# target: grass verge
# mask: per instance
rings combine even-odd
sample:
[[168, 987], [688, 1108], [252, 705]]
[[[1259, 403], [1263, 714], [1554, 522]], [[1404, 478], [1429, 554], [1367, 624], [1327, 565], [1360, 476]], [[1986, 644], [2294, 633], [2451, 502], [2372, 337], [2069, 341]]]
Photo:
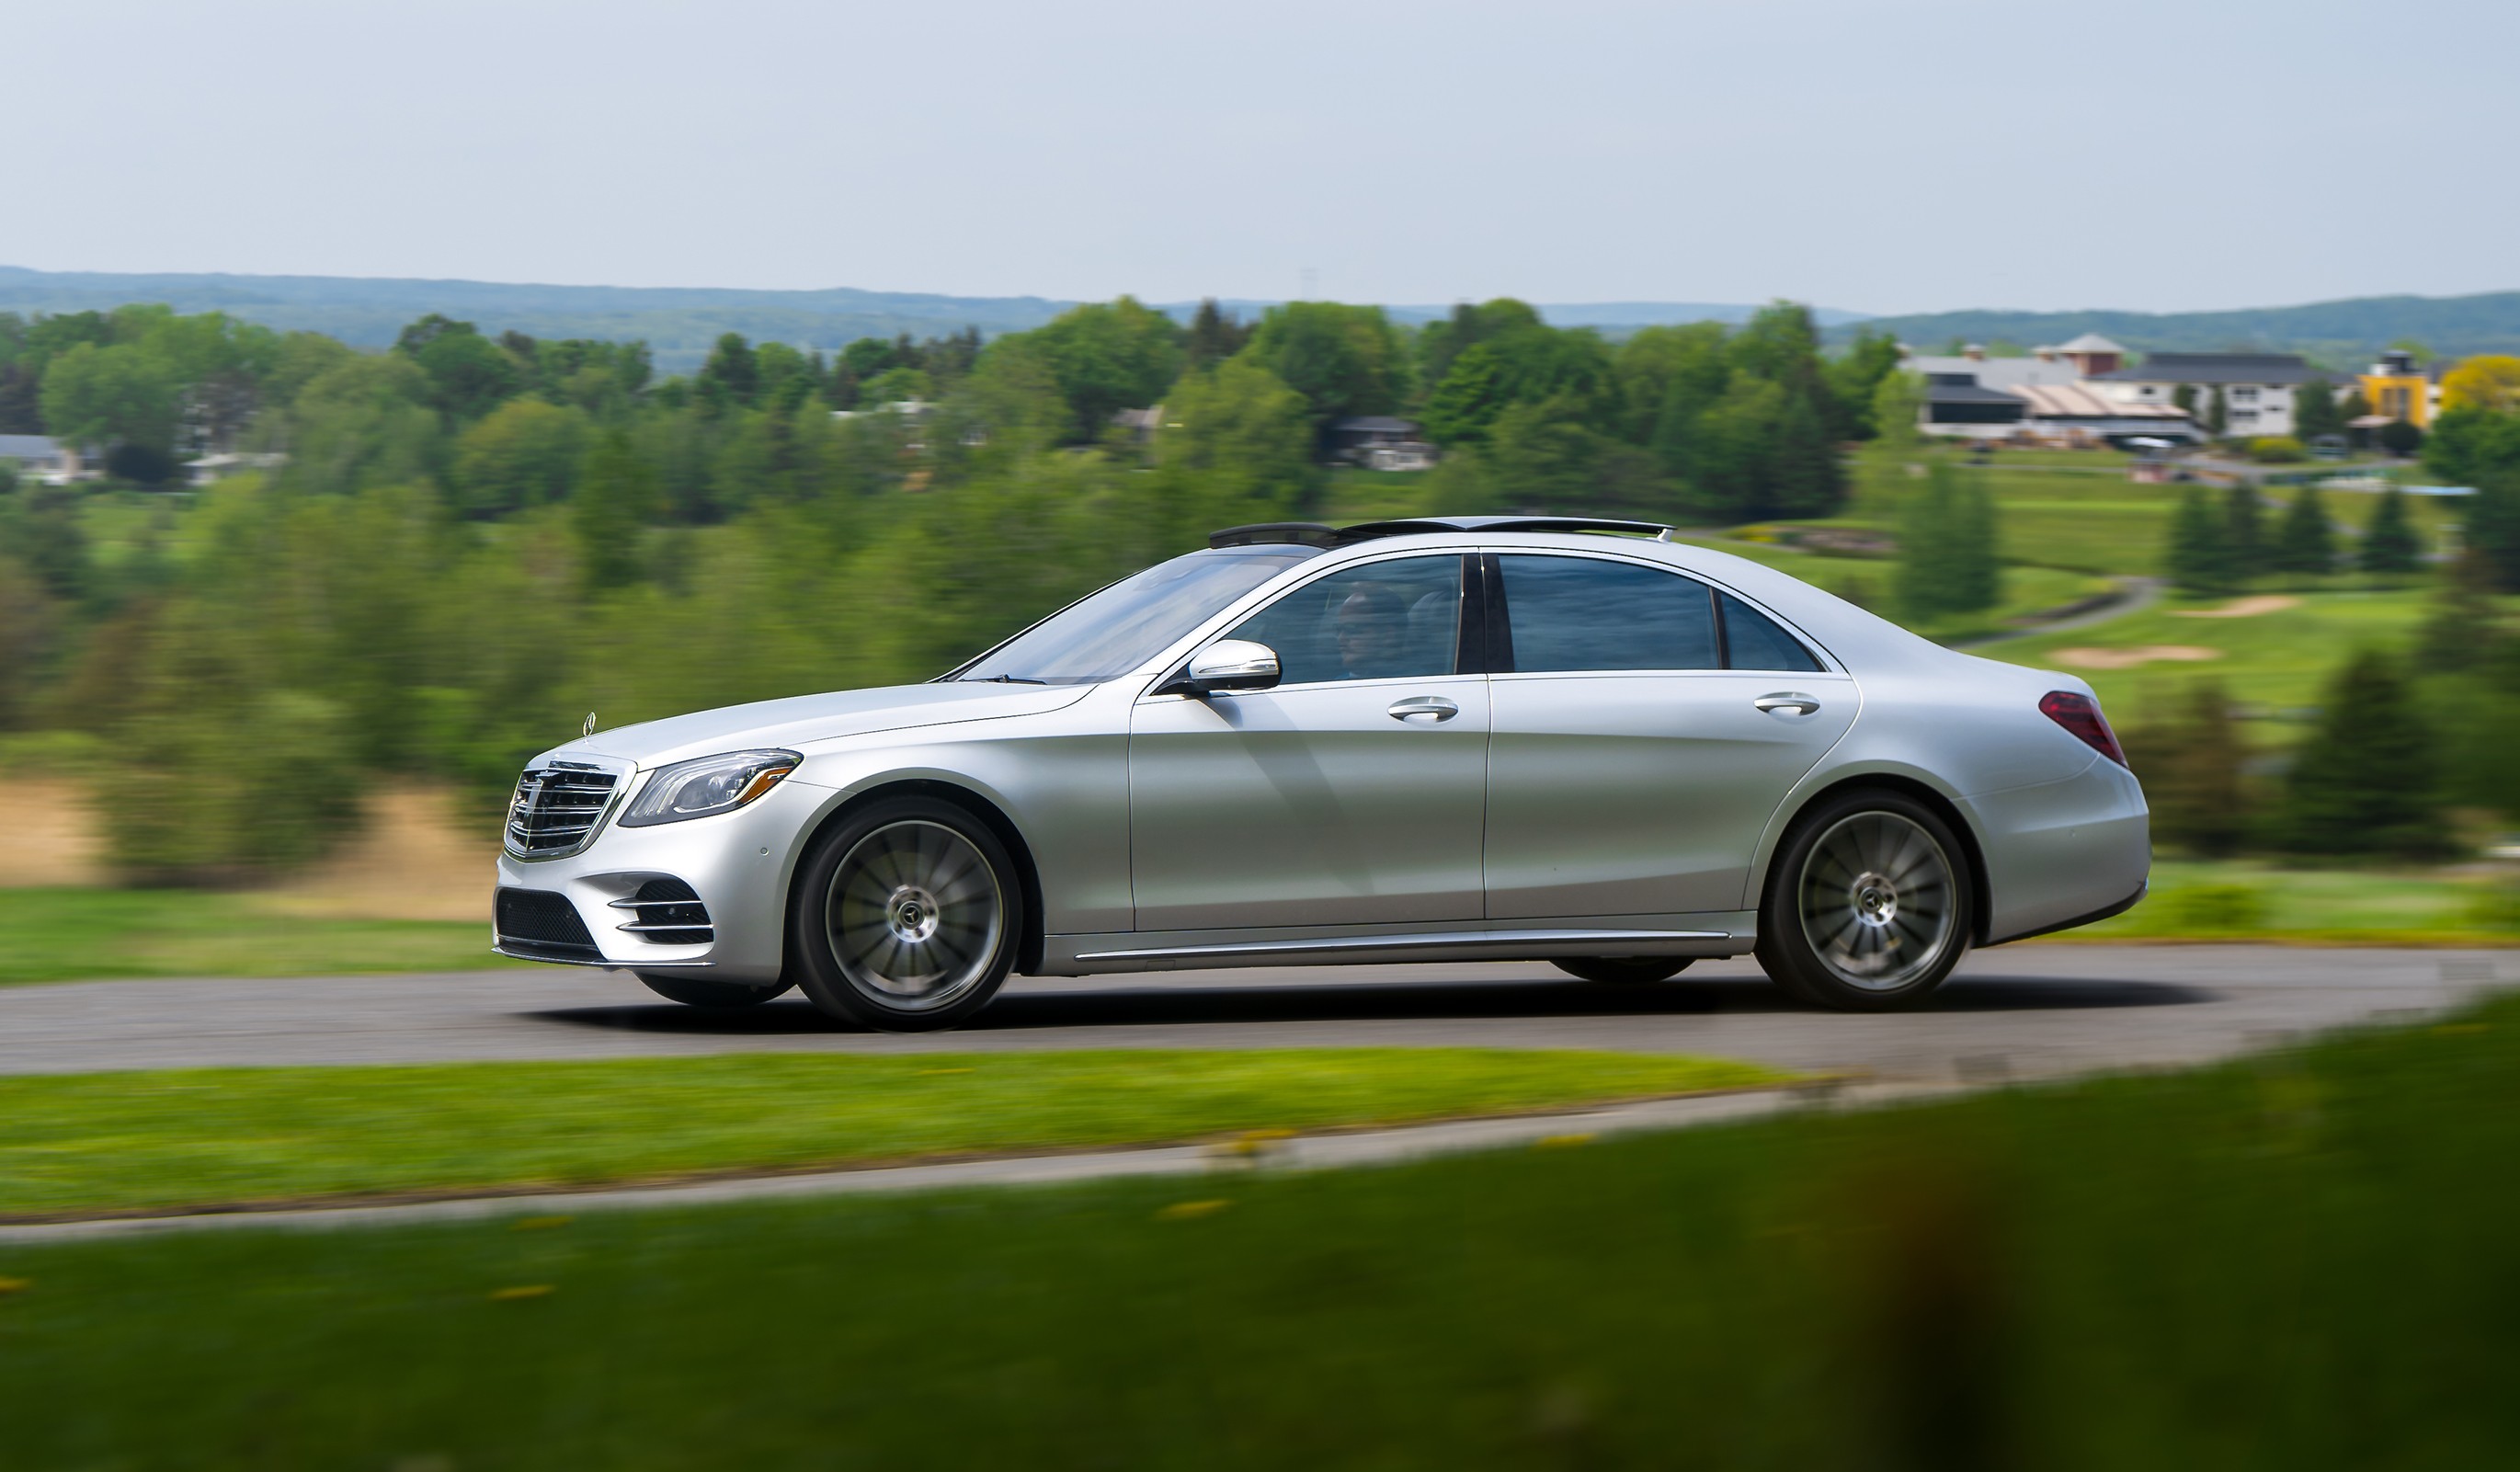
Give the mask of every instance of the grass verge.
[[255, 895], [193, 891], [0, 888], [0, 983], [161, 976], [260, 976], [478, 969], [515, 964], [490, 954], [487, 922], [339, 919], [278, 914]]
[[2248, 861], [2182, 861], [2155, 859], [2147, 899], [2123, 915], [2046, 939], [2067, 943], [2147, 940], [2196, 940], [2328, 945], [2506, 947], [2520, 944], [2520, 912], [2513, 912], [2509, 878], [2486, 873], [2357, 869], [2303, 870]]
[[2502, 1001], [2449, 1024], [2364, 1035], [2189, 1074], [2136, 1077], [1880, 1113], [1816, 1116], [1369, 1171], [801, 1202], [358, 1231], [245, 1230], [0, 1250], [0, 1420], [18, 1465], [450, 1467], [1204, 1466], [2250, 1469], [2465, 1468], [2509, 1465], [2520, 1450], [2520, 1405], [2504, 1383], [2520, 1344], [2520, 1003]]
[[525, 1185], [576, 1186], [681, 1176], [1191, 1139], [1265, 1128], [1308, 1130], [1488, 1114], [1783, 1082], [1787, 1075], [1758, 1065], [1693, 1057], [1571, 1051], [1453, 1048], [1326, 1048], [1241, 1051], [1144, 1050], [867, 1056], [779, 1054], [577, 1062], [187, 1070], [0, 1078], [0, 1217], [329, 1197], [451, 1193]]

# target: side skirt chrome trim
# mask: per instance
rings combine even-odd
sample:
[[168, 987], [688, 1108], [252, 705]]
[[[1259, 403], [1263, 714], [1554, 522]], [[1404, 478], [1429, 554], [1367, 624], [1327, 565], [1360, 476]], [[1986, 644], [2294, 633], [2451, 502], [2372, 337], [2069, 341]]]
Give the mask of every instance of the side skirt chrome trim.
[[1658, 945], [1670, 943], [1732, 940], [1730, 931], [1700, 931], [1582, 929], [1473, 931], [1247, 943], [1079, 953], [1075, 961], [1142, 961], [1213, 958], [1284, 956], [1328, 952], [1441, 952], [1462, 950], [1580, 945], [1589, 947], [1625, 944]]

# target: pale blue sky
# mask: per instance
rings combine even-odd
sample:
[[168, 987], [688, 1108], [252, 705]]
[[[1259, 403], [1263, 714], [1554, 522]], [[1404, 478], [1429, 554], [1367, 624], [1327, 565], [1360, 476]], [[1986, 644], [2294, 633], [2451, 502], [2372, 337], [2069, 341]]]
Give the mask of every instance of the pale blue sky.
[[0, 263], [54, 269], [393, 275], [645, 286], [830, 287], [993, 294], [1288, 297], [1316, 271], [1320, 293], [1354, 300], [1808, 300], [1874, 313], [1964, 307], [2177, 309], [2520, 289], [2520, 195], [2509, 184], [2520, 122], [2520, 5], [2510, 0], [2122, 0], [2084, 6], [2018, 0], [1553, 0], [968, 3], [776, 0], [456, 0], [420, 7], [338, 0], [13, 0], [5, 17], [11, 147]]

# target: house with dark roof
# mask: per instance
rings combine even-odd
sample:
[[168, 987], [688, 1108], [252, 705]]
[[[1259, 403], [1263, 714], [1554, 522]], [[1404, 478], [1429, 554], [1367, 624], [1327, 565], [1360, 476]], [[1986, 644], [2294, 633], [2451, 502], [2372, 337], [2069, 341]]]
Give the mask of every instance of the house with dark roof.
[[2307, 385], [2326, 382], [2329, 377], [2295, 354], [2236, 352], [2211, 353], [2161, 352], [2148, 355], [2140, 364], [2092, 376], [2092, 385], [2123, 406], [2166, 406], [2191, 402], [2198, 420], [2210, 418], [2209, 405], [2218, 395], [2224, 411], [2224, 432], [2235, 436], [2282, 436], [2296, 434], [2296, 395]]
[[1418, 470], [1430, 468], [1438, 458], [1435, 446], [1425, 441], [1418, 423], [1391, 416], [1361, 416], [1341, 420], [1330, 426], [1329, 447], [1332, 457], [1376, 470]]
[[80, 458], [74, 447], [48, 436], [23, 434], [0, 434], [0, 460], [24, 478], [59, 484], [82, 473]]

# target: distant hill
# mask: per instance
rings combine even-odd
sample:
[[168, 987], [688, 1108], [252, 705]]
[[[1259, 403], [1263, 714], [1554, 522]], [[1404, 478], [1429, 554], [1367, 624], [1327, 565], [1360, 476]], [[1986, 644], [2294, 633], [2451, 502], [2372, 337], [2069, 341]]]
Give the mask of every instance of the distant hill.
[[[2383, 345], [2410, 338], [2446, 356], [2520, 351], [2520, 290], [2456, 297], [2389, 296], [2358, 298], [2289, 307], [2162, 314], [2104, 310], [2042, 313], [1978, 310], [1868, 319], [1862, 325], [1875, 332], [1888, 332], [1921, 350], [1936, 350], [1955, 340], [2025, 348], [2061, 342], [2092, 331], [2138, 351], [2257, 350], [2298, 352], [2334, 369], [2358, 368]], [[1831, 336], [1848, 336], [1852, 329], [1840, 328]]]
[[[196, 274], [53, 273], [0, 265], [0, 310], [27, 313], [106, 309], [131, 302], [162, 302], [188, 313], [216, 309], [281, 330], [313, 330], [369, 349], [388, 345], [405, 324], [431, 311], [473, 322], [490, 333], [515, 329], [536, 336], [647, 340], [661, 373], [690, 372], [724, 332], [828, 351], [862, 336], [933, 335], [975, 327], [988, 335], [1036, 328], [1076, 303], [1037, 297], [973, 297], [834, 289], [819, 290], [651, 289], [506, 284], [446, 280]], [[1746, 320], [1754, 305], [1701, 303], [1592, 303], [1539, 308], [1552, 324], [1620, 330], [1667, 323]], [[1450, 305], [1390, 307], [1397, 320], [1421, 323], [1449, 313]], [[1245, 299], [1222, 303], [1248, 319], [1276, 302]], [[1856, 320], [1854, 313], [1818, 312], [1823, 326]], [[1197, 303], [1167, 303], [1164, 309], [1186, 319]]]
[[[828, 351], [861, 336], [932, 335], [976, 326], [986, 336], [1037, 327], [1077, 303], [1034, 296], [975, 297], [836, 289], [810, 290], [561, 286], [383, 278], [43, 272], [0, 265], [0, 311], [58, 312], [108, 308], [130, 302], [164, 302], [188, 313], [215, 309], [276, 328], [315, 330], [370, 349], [389, 344], [402, 326], [431, 310], [477, 323], [486, 331], [518, 330], [537, 336], [647, 340], [662, 373], [690, 372], [723, 332]], [[2138, 351], [2250, 349], [2302, 352], [2333, 368], [2354, 368], [2390, 341], [2410, 337], [2445, 355], [2520, 350], [2520, 290], [2460, 297], [2376, 296], [2290, 307], [2164, 314], [2105, 310], [2043, 313], [1979, 310], [1878, 318], [1823, 307], [1814, 313], [1833, 340], [1844, 340], [1861, 324], [1928, 350], [1955, 340], [2025, 349], [2095, 331]], [[1546, 320], [1562, 327], [1596, 327], [1615, 337], [1645, 326], [1706, 321], [1739, 323], [1758, 308], [1740, 303], [1599, 302], [1539, 305]], [[1450, 305], [1403, 304], [1386, 308], [1397, 321], [1420, 324], [1447, 315]], [[1221, 304], [1248, 319], [1277, 302], [1234, 298]], [[1162, 309], [1186, 319], [1196, 303], [1166, 303]]]

